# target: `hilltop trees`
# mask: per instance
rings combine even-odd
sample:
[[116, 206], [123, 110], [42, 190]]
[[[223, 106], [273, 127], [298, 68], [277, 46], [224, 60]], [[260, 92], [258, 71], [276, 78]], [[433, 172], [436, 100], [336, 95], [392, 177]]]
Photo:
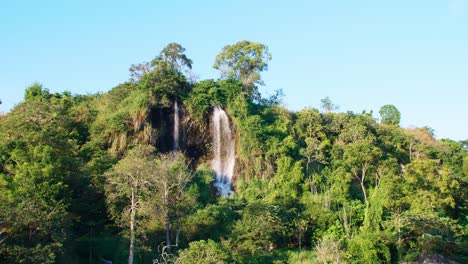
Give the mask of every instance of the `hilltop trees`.
[[379, 113], [381, 117], [381, 122], [385, 124], [398, 125], [399, 125], [400, 121], [401, 115], [399, 111], [394, 105], [388, 105], [385, 105], [380, 108]]
[[90, 124], [93, 141], [98, 142], [107, 146], [111, 146], [112, 151], [122, 156], [131, 143], [142, 144], [149, 144], [167, 150], [169, 144], [162, 138], [169, 133], [168, 129], [169, 125], [164, 118], [154, 116], [160, 115], [172, 108], [175, 100], [180, 100], [187, 97], [192, 88], [186, 77], [182, 71], [187, 67], [191, 67], [191, 60], [183, 53], [185, 49], [177, 43], [171, 43], [161, 51], [159, 56], [146, 66], [136, 65], [137, 69], [143, 67], [143, 71], [131, 72], [131, 76], [137, 78], [130, 82], [120, 84], [108, 93], [103, 95], [93, 107], [96, 121]]
[[325, 97], [325, 98], [321, 100], [321, 106], [325, 113], [330, 113], [335, 110], [339, 109], [339, 107], [335, 104], [333, 103], [329, 97]]
[[223, 48], [220, 54], [218, 54], [213, 67], [221, 71], [222, 78], [227, 78], [225, 79], [233, 78], [239, 80], [245, 87], [245, 91], [247, 95], [252, 95], [255, 93], [254, 84], [262, 84], [260, 77], [260, 73], [268, 69], [268, 63], [271, 59], [271, 55], [268, 50], [267, 46], [260, 43], [245, 41], [241, 41], [232, 45], [228, 45]]
[[158, 67], [162, 67], [164, 63], [167, 67], [167, 65], [174, 70], [181, 73], [188, 70], [192, 68], [192, 60], [190, 59], [184, 54], [185, 50], [180, 44], [176, 43], [170, 43], [161, 51], [159, 55], [150, 62], [145, 62], [137, 64], [132, 64], [129, 70], [130, 72], [130, 81], [134, 82], [138, 82], [141, 80], [142, 76], [154, 70]]
[[184, 54], [185, 50], [180, 44], [174, 43], [170, 43], [164, 48], [156, 58], [152, 60], [150, 64], [152, 68], [151, 70], [141, 76], [140, 81], [140, 87], [146, 90], [150, 90], [152, 104], [160, 102], [167, 104], [168, 100], [172, 100], [187, 93], [189, 88], [186, 77], [183, 75], [183, 71], [192, 67], [192, 61]]
[[185, 70], [185, 68], [192, 69], [192, 60], [187, 57], [184, 53], [186, 49], [181, 46], [180, 44], [176, 43], [170, 43], [161, 51], [159, 56], [152, 61], [152, 65], [155, 66], [161, 62], [169, 64], [174, 70], [181, 72]]

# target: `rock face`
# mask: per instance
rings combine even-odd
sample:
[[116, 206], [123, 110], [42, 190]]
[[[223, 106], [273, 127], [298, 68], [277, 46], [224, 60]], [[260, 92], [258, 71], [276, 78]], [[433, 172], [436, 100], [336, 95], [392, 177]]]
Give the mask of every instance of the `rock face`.
[[235, 153], [235, 138], [229, 117], [225, 111], [218, 105], [213, 108], [213, 112], [211, 116], [206, 116], [202, 122], [195, 122], [185, 110], [184, 106], [175, 100], [172, 106], [153, 108], [149, 114], [150, 127], [155, 130], [155, 145], [159, 152], [164, 153], [175, 151], [182, 151], [189, 159], [193, 161], [192, 166], [211, 159], [211, 166], [215, 180], [214, 185], [221, 196], [228, 196], [233, 193], [232, 184], [236, 158]]
[[229, 118], [224, 110], [220, 106], [215, 106], [212, 118], [212, 135], [213, 159], [211, 164], [215, 177], [215, 182], [214, 186], [217, 188], [219, 193], [224, 196], [228, 196], [233, 193], [231, 184], [235, 163], [235, 140], [233, 136], [229, 120]]
[[160, 107], [151, 109], [149, 116], [149, 119], [151, 123], [151, 127], [156, 131], [156, 135], [155, 146], [159, 152], [164, 153], [172, 151], [174, 147], [173, 136], [172, 138], [173, 132], [173, 123], [170, 117], [174, 116], [173, 115], [173, 109], [170, 107]]
[[173, 149], [174, 151], [178, 151], [180, 148], [180, 135], [179, 131], [180, 123], [180, 113], [178, 104], [177, 99], [174, 103], [174, 120], [173, 137], [174, 145]]

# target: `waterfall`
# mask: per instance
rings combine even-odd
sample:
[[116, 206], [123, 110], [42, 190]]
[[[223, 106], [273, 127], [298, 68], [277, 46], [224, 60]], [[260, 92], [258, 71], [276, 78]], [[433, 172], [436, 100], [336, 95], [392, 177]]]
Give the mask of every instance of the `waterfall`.
[[214, 186], [218, 189], [219, 193], [224, 196], [229, 196], [233, 192], [231, 188], [231, 180], [233, 175], [235, 162], [235, 144], [230, 126], [229, 119], [225, 111], [217, 105], [215, 106], [212, 118], [213, 140], [213, 158], [211, 166], [215, 176], [215, 182]]
[[174, 151], [178, 151], [180, 149], [180, 145], [179, 126], [180, 121], [179, 112], [179, 108], [177, 100], [175, 100], [174, 107], [174, 125], [173, 134], [174, 148], [173, 146]]

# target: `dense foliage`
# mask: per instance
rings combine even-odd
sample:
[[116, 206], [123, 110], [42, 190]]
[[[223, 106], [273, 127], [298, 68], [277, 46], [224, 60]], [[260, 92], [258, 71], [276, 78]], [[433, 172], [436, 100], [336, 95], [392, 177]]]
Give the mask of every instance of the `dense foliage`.
[[[50, 92], [37, 83], [26, 89], [24, 101], [0, 118], [0, 263], [101, 263], [106, 260], [118, 263], [394, 263], [432, 257], [468, 263], [468, 142], [458, 142], [448, 139], [436, 140], [430, 127], [406, 129], [399, 127], [400, 113], [394, 105], [382, 106], [380, 123], [371, 113], [339, 113], [329, 97], [322, 100], [323, 112], [309, 107], [294, 113], [281, 106], [281, 91], [269, 98], [260, 97], [256, 86], [271, 57], [265, 44], [243, 41], [224, 48], [213, 66], [222, 71], [222, 79], [194, 81], [190, 71], [192, 63], [179, 44], [171, 43], [151, 62], [131, 65], [131, 81], [119, 85], [106, 93], [86, 96]], [[211, 144], [210, 116], [215, 105], [223, 107], [230, 116], [236, 140], [235, 193], [230, 197], [220, 197], [213, 186], [213, 176], [210, 168]], [[176, 101], [182, 108], [180, 152], [173, 151], [173, 108]]]

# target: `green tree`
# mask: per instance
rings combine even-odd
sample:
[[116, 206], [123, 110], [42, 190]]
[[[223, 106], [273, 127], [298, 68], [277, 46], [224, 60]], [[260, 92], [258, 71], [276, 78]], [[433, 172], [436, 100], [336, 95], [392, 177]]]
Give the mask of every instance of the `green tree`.
[[218, 242], [223, 237], [227, 237], [230, 226], [235, 218], [236, 215], [232, 209], [227, 205], [210, 204], [203, 208], [199, 209], [193, 214], [187, 217], [186, 223], [186, 227], [190, 241], [191, 240], [212, 239]]
[[292, 158], [285, 156], [283, 156], [276, 161], [277, 170], [273, 178], [269, 183], [270, 190], [267, 197], [267, 200], [278, 203], [291, 201], [293, 199], [299, 199], [301, 192], [301, 183], [303, 179], [303, 170], [301, 162], [294, 162]]
[[106, 190], [109, 207], [113, 217], [119, 225], [129, 228], [130, 234], [130, 242], [128, 263], [132, 264], [134, 259], [135, 235], [135, 229], [139, 224], [141, 204], [148, 198], [150, 194], [155, 188], [155, 184], [153, 174], [156, 169], [156, 164], [154, 156], [154, 148], [147, 146], [138, 146], [129, 151], [125, 158], [119, 161], [110, 171], [106, 173]]
[[174, 69], [172, 65], [163, 61], [158, 61], [154, 70], [142, 76], [139, 85], [140, 89], [147, 91], [146, 104], [150, 106], [169, 106], [174, 99], [178, 97], [184, 96], [190, 91], [190, 87], [184, 75], [177, 70]]
[[271, 59], [271, 55], [268, 50], [267, 46], [263, 44], [249, 41], [241, 41], [232, 45], [228, 45], [223, 48], [220, 54], [217, 55], [213, 68], [220, 70], [223, 78], [233, 78], [242, 82], [245, 86], [250, 88], [247, 92], [250, 96], [254, 92], [253, 85], [257, 83], [262, 84], [260, 80], [260, 73], [268, 69], [268, 63]]
[[[71, 224], [70, 202], [73, 198], [74, 189], [70, 188], [73, 178], [79, 176], [81, 170], [79, 157], [76, 152], [77, 147], [73, 132], [73, 121], [68, 114], [69, 110], [68, 104], [63, 101], [67, 99], [33, 97], [29, 100], [19, 104], [0, 123], [0, 200], [2, 204], [0, 212], [0, 262], [4, 261], [16, 263], [53, 263], [66, 253], [64, 246], [71, 234], [69, 228]], [[36, 86], [34, 90], [41, 91], [40, 87]]]
[[348, 243], [348, 248], [347, 252], [350, 256], [351, 263], [390, 263], [390, 253], [389, 248], [385, 246], [384, 241], [378, 235], [378, 233], [361, 233], [351, 239]]
[[143, 62], [143, 63], [134, 64], [133, 63], [129, 69], [130, 75], [130, 81], [135, 83], [141, 80], [142, 76], [147, 73], [153, 70], [155, 68], [153, 67], [152, 67], [151, 63], [147, 62]]
[[67, 230], [71, 223], [70, 214], [66, 212], [66, 205], [60, 201], [48, 201], [48, 205], [38, 197], [18, 197], [13, 200], [8, 200], [0, 197], [1, 204], [0, 209], [0, 262], [5, 263], [55, 263], [60, 256], [65, 253], [64, 244], [69, 234]]
[[354, 178], [358, 180], [363, 194], [366, 206], [370, 205], [369, 204], [366, 185], [366, 176], [371, 175], [370, 170], [375, 163], [377, 162], [381, 155], [381, 151], [373, 145], [372, 140], [367, 138], [350, 144], [345, 147], [344, 154], [344, 161], [345, 165], [351, 172]]
[[254, 203], [247, 206], [242, 213], [242, 217], [234, 224], [232, 236], [233, 241], [232, 242], [235, 247], [236, 251], [245, 256], [257, 254], [270, 250], [278, 245], [279, 243], [284, 242], [285, 234], [287, 231], [286, 223], [281, 220], [278, 206], [259, 203]]
[[27, 88], [25, 92], [25, 97], [24, 95], [25, 100], [30, 100], [34, 98], [40, 98], [49, 95], [49, 93], [47, 89], [43, 89], [42, 85], [36, 82]]
[[367, 209], [369, 205], [367, 190], [368, 186], [366, 182], [369, 175], [373, 175], [377, 166], [378, 162], [382, 156], [382, 152], [376, 144], [377, 138], [368, 127], [374, 122], [367, 116], [363, 115], [359, 115], [348, 121], [345, 128], [339, 136], [338, 140], [335, 144], [334, 151], [339, 154], [334, 156], [337, 160], [337, 164], [341, 165], [347, 172], [351, 174], [353, 178], [359, 182], [366, 206]]
[[[187, 200], [187, 188], [193, 177], [188, 167], [188, 163], [184, 155], [180, 153], [173, 154], [160, 155], [157, 160], [156, 165], [152, 177], [156, 184], [150, 205], [153, 208], [154, 212], [158, 212], [159, 217], [162, 217], [165, 227], [165, 236], [166, 246], [170, 247], [175, 246], [179, 246], [181, 226], [185, 211], [186, 212], [193, 208], [195, 200]], [[175, 230], [175, 244], [171, 244], [173, 235], [172, 234]]]
[[218, 264], [227, 263], [231, 262], [229, 253], [230, 249], [221, 243], [217, 243], [210, 239], [206, 241], [202, 240], [189, 243], [189, 248], [180, 251], [179, 256], [176, 263], [199, 264]]
[[381, 117], [381, 122], [384, 124], [399, 125], [401, 117], [401, 115], [399, 111], [394, 105], [388, 104], [383, 106], [379, 109], [379, 113]]
[[[320, 114], [317, 109], [305, 109], [297, 113], [297, 117], [295, 125], [295, 129], [296, 133], [304, 143], [303, 147], [300, 150], [300, 155], [306, 158], [306, 176], [310, 178], [311, 172], [310, 168], [315, 162], [317, 165], [315, 171], [316, 174], [319, 169], [319, 165], [328, 163], [326, 155], [327, 151], [331, 144], [324, 131], [322, 124], [322, 119]], [[311, 186], [311, 193], [317, 193], [314, 176], [314, 174], [310, 182]]]
[[323, 99], [321, 99], [321, 106], [323, 110], [324, 108], [325, 113], [330, 113], [335, 110], [338, 110], [339, 108], [339, 106], [335, 105], [328, 96]]
[[180, 44], [176, 43], [170, 43], [163, 49], [157, 57], [150, 62], [145, 62], [137, 64], [132, 64], [129, 70], [130, 72], [130, 82], [139, 82], [145, 74], [149, 73], [153, 71], [158, 67], [162, 67], [163, 65], [167, 65], [174, 70], [180, 72], [186, 72], [192, 68], [192, 60], [190, 59], [184, 54], [185, 50]]
[[198, 122], [201, 122], [213, 106], [218, 105], [225, 107], [238, 96], [242, 86], [242, 84], [237, 81], [232, 79], [215, 81], [210, 79], [201, 81], [195, 84], [188, 97], [184, 99], [184, 104], [190, 113], [190, 116]]
[[170, 43], [160, 52], [159, 56], [152, 61], [152, 65], [158, 65], [159, 62], [163, 62], [168, 64], [175, 70], [182, 72], [186, 66], [186, 68], [191, 69], [193, 61], [184, 54], [185, 50], [180, 44], [176, 43]]

